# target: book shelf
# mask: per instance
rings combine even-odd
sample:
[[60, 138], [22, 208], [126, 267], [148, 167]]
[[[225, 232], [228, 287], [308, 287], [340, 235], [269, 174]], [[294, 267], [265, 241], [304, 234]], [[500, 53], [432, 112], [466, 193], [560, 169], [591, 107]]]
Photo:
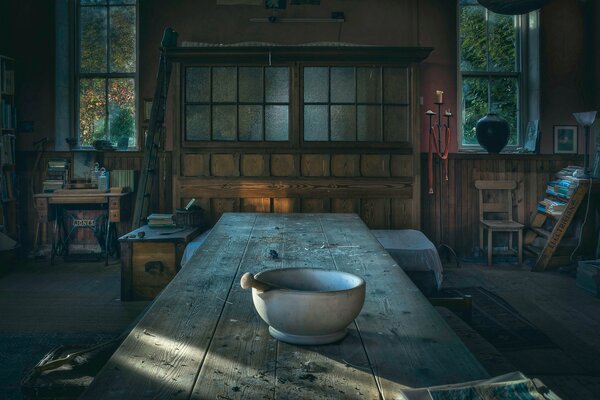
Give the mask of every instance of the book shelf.
[[18, 190], [16, 170], [15, 151], [15, 135], [17, 123], [15, 100], [15, 63], [13, 59], [0, 55], [0, 231], [15, 239], [19, 237], [18, 208]]
[[[590, 185], [590, 181], [563, 175], [559, 173], [556, 180], [549, 182], [547, 188], [544, 199], [539, 202], [535, 213], [524, 238], [524, 248], [537, 256], [537, 260], [533, 270], [540, 271], [550, 268], [566, 265], [572, 262], [571, 256], [577, 250], [577, 254], [586, 253], [586, 248], [590, 247], [591, 243], [583, 243], [589, 240], [583, 240], [591, 235], [587, 233], [595, 231], [593, 217], [586, 220], [585, 211], [594, 210], [597, 205], [598, 184]], [[587, 205], [589, 195], [589, 207]]]

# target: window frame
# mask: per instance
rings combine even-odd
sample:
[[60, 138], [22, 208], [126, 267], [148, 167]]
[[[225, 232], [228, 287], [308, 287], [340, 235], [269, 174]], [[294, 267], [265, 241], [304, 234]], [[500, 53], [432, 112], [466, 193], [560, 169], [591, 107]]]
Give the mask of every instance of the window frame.
[[[111, 79], [121, 79], [126, 78], [133, 79], [134, 83], [134, 146], [128, 146], [127, 151], [137, 151], [142, 148], [143, 144], [141, 132], [148, 128], [142, 126], [139, 108], [139, 65], [140, 61], [139, 52], [140, 43], [139, 26], [139, 0], [134, 0], [135, 4], [110, 4], [110, 0], [106, 0], [106, 4], [99, 4], [81, 5], [81, 0], [74, 0], [74, 18], [75, 22], [73, 35], [74, 43], [74, 73], [73, 86], [74, 90], [73, 109], [73, 119], [74, 123], [73, 127], [74, 135], [80, 148], [86, 150], [93, 150], [93, 146], [81, 144], [80, 129], [80, 83], [81, 79], [104, 79], [106, 124], [108, 127], [109, 117], [109, 83]], [[106, 60], [107, 72], [103, 72], [81, 73], [81, 44], [80, 37], [81, 7], [105, 7], [107, 10], [107, 24], [106, 28], [107, 38]], [[113, 7], [134, 7], [135, 11], [135, 71], [130, 73], [118, 72], [110, 72], [110, 56], [111, 52], [110, 39], [110, 9]], [[108, 136], [103, 139], [109, 139]]]
[[[232, 56], [225, 61], [182, 61], [179, 70], [179, 92], [177, 96], [179, 104], [179, 135], [182, 148], [209, 148], [267, 150], [276, 148], [289, 150], [339, 148], [350, 149], [362, 148], [379, 149], [395, 149], [403, 151], [412, 149], [419, 133], [410, 131], [414, 126], [414, 112], [419, 109], [418, 100], [414, 97], [416, 73], [414, 63], [381, 59], [371, 60], [367, 58], [359, 60], [345, 61], [325, 59], [317, 61], [292, 60], [285, 62], [279, 61], [270, 63], [258, 62], [252, 58], [246, 59], [243, 52], [239, 57]], [[402, 68], [407, 68], [408, 96], [407, 110], [409, 135], [409, 141], [330, 141], [304, 141], [303, 108], [304, 104], [303, 97], [303, 67], [339, 67]], [[185, 131], [185, 107], [186, 103], [185, 94], [185, 70], [190, 67], [220, 67], [218, 66], [243, 67], [288, 67], [290, 71], [289, 123], [289, 136], [287, 141], [240, 141], [188, 140]]]
[[[463, 77], [487, 78], [488, 94], [488, 103], [489, 105], [491, 98], [490, 81], [495, 78], [516, 78], [518, 87], [517, 106], [517, 140], [516, 144], [507, 144], [504, 149], [513, 151], [522, 146], [524, 141], [525, 129], [529, 114], [527, 97], [528, 87], [528, 75], [526, 72], [528, 68], [528, 28], [529, 14], [518, 15], [514, 16], [517, 22], [516, 33], [517, 38], [516, 43], [516, 50], [517, 58], [516, 62], [517, 68], [517, 72], [485, 71], [462, 71], [461, 66], [460, 19], [462, 5], [457, 0], [457, 16], [456, 21], [457, 35], [457, 142], [459, 151], [470, 152], [485, 152], [482, 146], [477, 143], [469, 144], [463, 143]], [[489, 51], [486, 51], [487, 62], [489, 66]], [[476, 6], [483, 7], [486, 12], [491, 12], [481, 5]], [[489, 34], [487, 24], [486, 26], [486, 35]]]

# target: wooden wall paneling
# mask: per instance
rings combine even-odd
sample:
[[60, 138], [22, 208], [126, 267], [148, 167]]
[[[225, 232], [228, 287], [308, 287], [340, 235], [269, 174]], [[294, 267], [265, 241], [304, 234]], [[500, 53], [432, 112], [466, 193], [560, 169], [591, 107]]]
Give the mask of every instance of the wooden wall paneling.
[[331, 175], [338, 177], [345, 177], [360, 176], [360, 155], [356, 154], [333, 154], [331, 157]]
[[363, 154], [361, 157], [361, 175], [365, 177], [386, 177], [390, 176], [390, 155], [370, 154]]
[[269, 155], [265, 154], [241, 154], [241, 175], [244, 176], [256, 177], [261, 176], [269, 176], [270, 172], [270, 159]]
[[325, 177], [330, 176], [330, 154], [303, 154], [301, 157], [301, 170], [302, 176], [313, 177], [318, 177], [320, 176]]
[[210, 205], [210, 221], [211, 225], [215, 224], [224, 212], [240, 212], [240, 198], [212, 198]]
[[210, 176], [210, 153], [185, 153], [181, 155], [182, 176], [189, 177], [203, 177]]
[[415, 172], [414, 163], [414, 157], [411, 155], [391, 155], [390, 166], [391, 172], [391, 176], [414, 176], [414, 170]]
[[360, 215], [362, 220], [372, 229], [389, 229], [391, 220], [390, 215], [390, 198], [384, 198], [382, 199], [361, 199], [361, 206]]
[[211, 176], [220, 177], [235, 177], [240, 176], [240, 155], [237, 153], [233, 153], [231, 154], [212, 154], [211, 159]]
[[359, 199], [355, 198], [333, 198], [331, 201], [332, 212], [337, 213], [359, 213], [360, 209]]
[[292, 154], [272, 154], [271, 157], [271, 175], [279, 177], [293, 177], [299, 175], [299, 167], [296, 156]]
[[271, 212], [271, 198], [241, 198], [241, 212], [262, 212], [267, 213]]
[[302, 198], [301, 203], [302, 213], [323, 213], [330, 212], [331, 208], [331, 203], [329, 198]]
[[419, 229], [415, 227], [414, 215], [412, 213], [413, 206], [412, 205], [412, 200], [406, 199], [397, 199], [395, 198], [391, 200], [391, 220], [390, 227], [393, 229]]
[[299, 198], [273, 198], [273, 212], [278, 213], [294, 213], [299, 212]]

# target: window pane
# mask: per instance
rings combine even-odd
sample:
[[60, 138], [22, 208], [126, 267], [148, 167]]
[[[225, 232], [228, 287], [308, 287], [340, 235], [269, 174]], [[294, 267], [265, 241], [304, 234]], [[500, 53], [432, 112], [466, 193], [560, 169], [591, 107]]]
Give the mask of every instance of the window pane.
[[239, 105], [239, 140], [259, 141], [263, 139], [263, 109], [262, 105], [249, 105], [251, 106]]
[[212, 86], [213, 102], [237, 102], [237, 69], [234, 67], [216, 67], [212, 69]]
[[334, 104], [331, 108], [331, 141], [356, 141], [356, 126], [355, 105], [344, 105], [340, 106]]
[[288, 140], [289, 134], [289, 127], [288, 106], [276, 105], [278, 106], [265, 106], [265, 139], [268, 141], [283, 141]]
[[81, 0], [80, 3], [82, 5], [91, 5], [102, 4], [106, 4], [107, 2], [107, 0]]
[[380, 68], [357, 68], [357, 101], [360, 103], [381, 103], [381, 77]]
[[130, 4], [134, 5], [135, 4], [135, 0], [109, 0], [109, 4], [118, 4], [116, 5], [123, 4]]
[[220, 106], [213, 106], [213, 140], [222, 140], [229, 141], [237, 139], [237, 107], [234, 105], [224, 105]]
[[205, 67], [191, 67], [186, 69], [186, 102], [210, 102], [210, 81], [209, 68]]
[[263, 69], [259, 67], [239, 67], [239, 102], [258, 103], [263, 103]]
[[462, 140], [462, 144], [478, 144], [475, 133], [475, 127], [478, 120], [487, 114], [488, 108], [488, 78], [463, 77], [462, 114], [462, 125], [463, 129]]
[[304, 102], [308, 103], [329, 102], [329, 71], [327, 67], [306, 67], [304, 70]]
[[487, 69], [487, 53], [486, 30], [486, 12], [484, 7], [480, 6], [465, 6], [460, 8], [460, 43], [461, 63], [460, 67], [462, 71], [483, 71]]
[[271, 68], [265, 68], [265, 101], [268, 103], [287, 103], [289, 100], [289, 72], [288, 68], [275, 67]]
[[306, 105], [304, 108], [304, 141], [326, 141], [329, 139], [328, 130], [328, 106], [322, 106]]
[[508, 122], [510, 129], [509, 144], [514, 145], [518, 144], [519, 119], [518, 118], [519, 113], [518, 102], [518, 82], [516, 78], [499, 78], [491, 80], [491, 111], [496, 113]]
[[355, 103], [355, 89], [354, 68], [345, 67], [343, 68], [335, 67], [331, 69], [331, 103]]
[[517, 35], [515, 27], [515, 21], [516, 17], [488, 12], [489, 17], [489, 34], [490, 70], [495, 71], [517, 71], [517, 66], [516, 45]]
[[112, 142], [117, 143], [123, 138], [128, 138], [128, 146], [135, 146], [135, 84], [134, 79], [128, 78], [124, 79], [113, 79], [109, 80], [109, 91], [108, 95], [109, 105], [109, 137]]
[[357, 137], [359, 141], [375, 141], [382, 142], [382, 131], [381, 127], [382, 111], [381, 106], [373, 106], [369, 105], [367, 106], [359, 105], [357, 108]]
[[205, 105], [189, 105], [185, 107], [186, 125], [186, 140], [210, 140], [210, 107]]
[[135, 50], [136, 48], [136, 23], [135, 7], [128, 6], [124, 7], [110, 7], [110, 36], [111, 50], [110, 54], [111, 60], [111, 72], [135, 72], [136, 54]]
[[107, 68], [107, 22], [106, 7], [81, 7], [80, 24], [80, 68], [81, 72], [106, 72]]
[[91, 146], [94, 140], [106, 139], [106, 104], [105, 79], [80, 79], [79, 117], [80, 144], [84, 146]]
[[384, 91], [384, 102], [389, 103], [408, 103], [408, 70], [405, 68], [384, 68], [384, 75], [383, 79]]
[[408, 128], [408, 107], [404, 106], [384, 106], [384, 140], [387, 142], [405, 142], [409, 141]]

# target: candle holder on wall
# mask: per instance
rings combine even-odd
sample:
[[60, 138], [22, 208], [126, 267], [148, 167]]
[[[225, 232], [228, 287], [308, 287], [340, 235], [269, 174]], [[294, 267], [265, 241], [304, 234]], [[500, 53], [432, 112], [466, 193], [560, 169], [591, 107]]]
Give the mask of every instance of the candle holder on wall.
[[[438, 241], [438, 254], [443, 247], [447, 250], [448, 254], [453, 256], [456, 262], [456, 267], [460, 267], [459, 260], [455, 251], [451, 246], [443, 242], [443, 222], [444, 218], [442, 215], [442, 175], [444, 176], [444, 180], [448, 182], [448, 160], [451, 137], [450, 119], [452, 116], [451, 110], [446, 110], [442, 116], [443, 95], [443, 91], [437, 89], [435, 105], [437, 105], [437, 113], [431, 110], [427, 110], [426, 114], [429, 118], [428, 157], [428, 194], [434, 195], [433, 184], [433, 156], [434, 152], [438, 156], [440, 168], [438, 183], [438, 193], [440, 200], [436, 201], [438, 208]], [[434, 118], [437, 114], [437, 122], [434, 124]]]
[[[429, 110], [425, 113], [429, 118], [429, 133], [428, 156], [428, 190], [429, 194], [433, 194], [433, 153], [434, 149], [438, 157], [444, 161], [444, 180], [448, 181], [448, 158], [451, 135], [450, 124], [450, 119], [452, 115], [450, 111], [446, 110], [444, 114], [446, 121], [442, 124], [442, 115], [441, 111], [443, 103], [443, 91], [438, 90], [436, 93], [436, 101], [433, 103], [437, 105], [438, 110], [437, 115], [433, 110]], [[438, 115], [437, 123], [433, 124], [433, 116]]]

